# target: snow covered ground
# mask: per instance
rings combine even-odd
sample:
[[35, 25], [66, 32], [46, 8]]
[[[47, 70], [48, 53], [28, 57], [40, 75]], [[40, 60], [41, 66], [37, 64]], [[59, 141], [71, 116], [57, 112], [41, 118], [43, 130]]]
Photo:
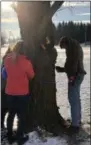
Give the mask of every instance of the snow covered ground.
[[[83, 47], [84, 55], [84, 63], [85, 69], [87, 72], [87, 74], [84, 79], [83, 83], [81, 87], [81, 93], [82, 111], [82, 120], [86, 129], [89, 133], [90, 129], [89, 125], [90, 123], [90, 91], [90, 46], [85, 46]], [[60, 113], [66, 118], [70, 118], [70, 109], [67, 97], [67, 78], [65, 74], [66, 73], [60, 73], [60, 74], [56, 72], [56, 77], [57, 95], [57, 104], [60, 108]], [[89, 139], [81, 142], [75, 143], [69, 143], [67, 139], [63, 136], [64, 137], [51, 137], [47, 136], [45, 142], [39, 138], [36, 132], [33, 132], [29, 134], [29, 141], [24, 145], [90, 145], [90, 141]], [[65, 52], [64, 50], [60, 50], [58, 46], [56, 46], [58, 54], [57, 61], [56, 65], [63, 66], [65, 61]], [[2, 57], [7, 49], [7, 47], [6, 46], [1, 49], [1, 55]], [[15, 127], [16, 125], [16, 120], [15, 122]]]

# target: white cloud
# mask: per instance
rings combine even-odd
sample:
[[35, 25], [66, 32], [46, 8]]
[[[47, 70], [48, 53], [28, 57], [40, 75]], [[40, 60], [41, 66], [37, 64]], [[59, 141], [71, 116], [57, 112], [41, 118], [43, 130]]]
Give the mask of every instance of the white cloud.
[[63, 7], [76, 6], [90, 6], [90, 2], [85, 2], [87, 1], [83, 2], [77, 1], [79, 2], [65, 2], [63, 5]]
[[83, 20], [81, 21], [72, 21], [75, 23], [81, 23], [81, 22], [86, 24], [91, 22], [89, 21], [91, 20]]
[[77, 14], [75, 15], [86, 16], [90, 16], [90, 13], [79, 13], [81, 14]]

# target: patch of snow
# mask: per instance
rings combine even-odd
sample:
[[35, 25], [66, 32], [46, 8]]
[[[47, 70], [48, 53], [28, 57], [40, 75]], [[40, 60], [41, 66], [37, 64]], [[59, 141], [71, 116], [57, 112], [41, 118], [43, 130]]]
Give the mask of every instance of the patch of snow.
[[29, 134], [29, 141], [24, 144], [25, 145], [67, 145], [67, 144], [66, 140], [60, 137], [48, 137], [46, 138], [46, 142], [44, 142], [40, 139], [35, 131]]

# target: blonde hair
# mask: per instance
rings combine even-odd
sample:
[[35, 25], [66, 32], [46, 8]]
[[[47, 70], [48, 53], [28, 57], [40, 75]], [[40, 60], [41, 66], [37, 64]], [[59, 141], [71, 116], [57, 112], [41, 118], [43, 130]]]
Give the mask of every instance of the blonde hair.
[[6, 52], [5, 53], [4, 57], [3, 55], [3, 61], [5, 59], [7, 55], [11, 52], [11, 46], [9, 45]]

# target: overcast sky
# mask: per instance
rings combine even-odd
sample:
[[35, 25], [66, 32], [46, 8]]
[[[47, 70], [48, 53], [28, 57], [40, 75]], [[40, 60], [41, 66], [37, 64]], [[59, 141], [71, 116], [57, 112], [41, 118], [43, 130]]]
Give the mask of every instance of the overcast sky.
[[[62, 21], [69, 22], [67, 21], [81, 22], [86, 23], [90, 22], [90, 2], [65, 2], [61, 8], [56, 12], [52, 19], [55, 25], [56, 25], [60, 22], [64, 22]], [[11, 3], [9, 2], [1, 2], [1, 31], [5, 31], [7, 34], [8, 35], [10, 30], [11, 32], [12, 30], [12, 34], [16, 37], [20, 35], [19, 30], [18, 22], [16, 14], [10, 6]]]

